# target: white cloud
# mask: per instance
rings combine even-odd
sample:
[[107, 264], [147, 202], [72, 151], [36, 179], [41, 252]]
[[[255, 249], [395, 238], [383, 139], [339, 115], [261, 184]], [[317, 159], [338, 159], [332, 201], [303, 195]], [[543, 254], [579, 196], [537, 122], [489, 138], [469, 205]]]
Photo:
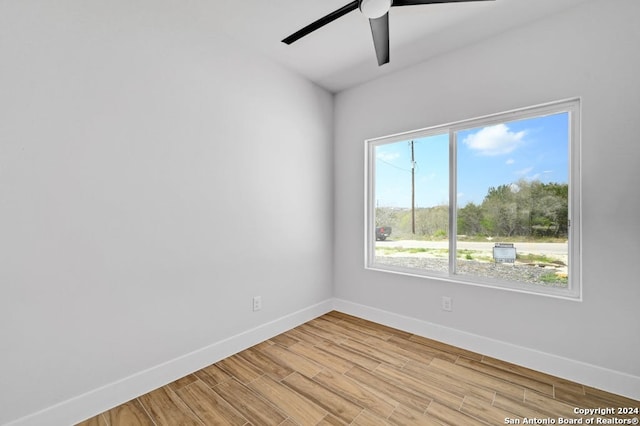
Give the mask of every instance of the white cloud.
[[507, 165], [511, 165], [515, 163], [515, 160], [511, 158], [509, 159], [504, 163]]
[[516, 174], [519, 175], [524, 176], [528, 174], [532, 171], [533, 171], [534, 167], [528, 167], [517, 171]]
[[382, 161], [391, 162], [400, 157], [400, 154], [396, 152], [388, 152], [390, 153], [382, 152], [378, 152], [376, 156], [376, 158], [382, 160]]
[[511, 132], [505, 124], [499, 124], [497, 125], [485, 127], [479, 131], [466, 137], [463, 141], [470, 149], [477, 151], [479, 155], [492, 156], [502, 155], [512, 152], [522, 143], [526, 132], [525, 131], [515, 132]]

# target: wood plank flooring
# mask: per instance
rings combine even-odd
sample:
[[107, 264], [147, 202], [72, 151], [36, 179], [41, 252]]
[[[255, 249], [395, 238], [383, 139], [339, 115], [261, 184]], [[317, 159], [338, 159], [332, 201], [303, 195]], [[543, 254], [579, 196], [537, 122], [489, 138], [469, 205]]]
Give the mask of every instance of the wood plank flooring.
[[592, 388], [337, 312], [332, 312], [90, 419], [79, 425], [119, 426], [152, 425], [158, 426], [207, 425], [479, 425], [526, 424], [526, 419], [575, 419], [595, 417], [633, 419], [639, 415], [583, 416], [574, 414], [574, 408], [640, 407], [640, 402]]

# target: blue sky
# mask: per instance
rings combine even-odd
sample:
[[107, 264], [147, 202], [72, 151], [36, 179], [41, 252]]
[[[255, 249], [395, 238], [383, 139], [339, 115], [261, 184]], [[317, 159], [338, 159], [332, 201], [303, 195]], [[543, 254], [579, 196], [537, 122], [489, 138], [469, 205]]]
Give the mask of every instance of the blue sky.
[[[460, 131], [457, 136], [458, 174], [457, 196], [459, 208], [470, 202], [481, 203], [489, 187], [513, 183], [521, 179], [561, 183], [568, 183], [568, 113], [562, 113]], [[449, 162], [448, 133], [418, 139], [414, 139], [416, 207], [426, 207], [448, 204], [449, 190]], [[411, 207], [411, 151], [410, 140], [376, 146], [376, 204], [382, 207]]]

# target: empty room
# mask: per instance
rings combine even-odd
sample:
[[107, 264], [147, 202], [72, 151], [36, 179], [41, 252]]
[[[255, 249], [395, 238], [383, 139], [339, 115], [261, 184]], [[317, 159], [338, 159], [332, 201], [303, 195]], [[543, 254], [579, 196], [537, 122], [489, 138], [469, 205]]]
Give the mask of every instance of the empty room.
[[294, 425], [637, 424], [640, 414], [640, 220], [640, 147], [634, 124], [640, 115], [640, 3], [636, 0], [302, 0], [54, 0], [0, 0], [0, 425]]

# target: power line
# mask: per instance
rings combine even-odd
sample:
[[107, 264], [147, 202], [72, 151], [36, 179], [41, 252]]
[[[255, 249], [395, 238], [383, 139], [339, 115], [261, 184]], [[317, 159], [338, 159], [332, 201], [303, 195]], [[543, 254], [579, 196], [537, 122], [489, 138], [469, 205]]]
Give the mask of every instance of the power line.
[[397, 169], [408, 173], [411, 173], [411, 170], [405, 169], [387, 161], [386, 161], [379, 158], [376, 160], [379, 161]]

